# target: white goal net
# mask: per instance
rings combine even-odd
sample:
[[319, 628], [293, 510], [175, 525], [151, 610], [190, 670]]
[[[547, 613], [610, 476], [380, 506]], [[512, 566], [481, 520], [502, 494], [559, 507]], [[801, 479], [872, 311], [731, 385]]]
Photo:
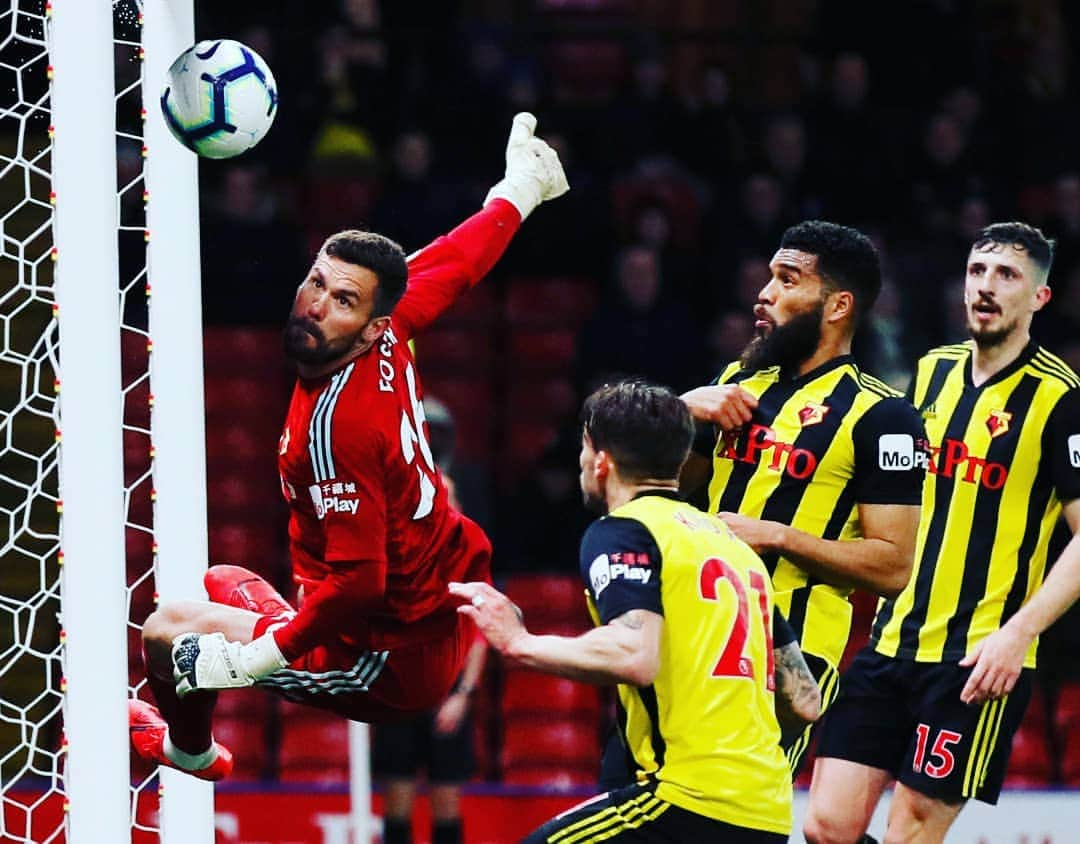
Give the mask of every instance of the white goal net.
[[[140, 625], [159, 595], [194, 596], [205, 559], [205, 483], [202, 444], [201, 347], [198, 330], [198, 241], [194, 161], [162, 133], [154, 90], [170, 60], [192, 40], [191, 0], [114, 0], [110, 16], [98, 0], [0, 0], [0, 507], [0, 841], [119, 841], [118, 826], [135, 841], [211, 840], [211, 791], [203, 784], [182, 782], [127, 756], [125, 694], [146, 696], [139, 650]], [[181, 230], [157, 256], [150, 244], [154, 218], [164, 228], [172, 219]], [[183, 559], [189, 571], [176, 576], [160, 563], [163, 532], [173, 559]], [[185, 805], [162, 830], [158, 793], [168, 808], [171, 790]], [[162, 310], [171, 312], [159, 357], [154, 348]], [[185, 433], [178, 439], [161, 420], [161, 406]], [[156, 178], [162, 197], [154, 210], [148, 193]], [[151, 284], [164, 285], [164, 303], [154, 303]], [[196, 490], [191, 496], [178, 489], [177, 476]], [[148, 151], [161, 158], [155, 178]], [[160, 507], [155, 486], [172, 505]]]

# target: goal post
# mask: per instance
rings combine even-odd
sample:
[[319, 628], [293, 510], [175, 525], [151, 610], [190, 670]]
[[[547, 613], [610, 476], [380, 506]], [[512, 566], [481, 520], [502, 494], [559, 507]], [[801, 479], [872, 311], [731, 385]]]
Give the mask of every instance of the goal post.
[[[206, 495], [196, 159], [166, 135], [156, 101], [167, 64], [193, 40], [193, 0], [2, 0], [0, 9], [0, 506], [0, 840], [28, 842], [166, 841], [213, 841], [213, 786], [129, 759], [126, 697], [147, 692], [137, 654], [140, 626], [156, 600], [202, 597], [201, 577], [207, 562]], [[159, 772], [165, 809], [158, 814]]]
[[[144, 126], [147, 233], [147, 264], [149, 291], [149, 317], [153, 347], [149, 384], [154, 399], [151, 421], [154, 449], [154, 533], [156, 542], [155, 583], [160, 600], [203, 599], [202, 576], [207, 567], [208, 554], [201, 304], [197, 158], [172, 138], [158, 104], [167, 69], [175, 57], [194, 42], [193, 0], [143, 0], [142, 44], [144, 49], [142, 94], [146, 117]], [[213, 841], [213, 785], [174, 771], [162, 769], [161, 838], [163, 844]]]
[[59, 360], [60, 499], [65, 502], [59, 530], [64, 561], [61, 582], [61, 621], [65, 636], [63, 729], [68, 748], [63, 781], [68, 805], [68, 840], [75, 844], [97, 840], [122, 840], [128, 834], [128, 737], [126, 707], [125, 568], [123, 516], [122, 401], [120, 386], [120, 318], [117, 302], [117, 258], [112, 11], [106, 4], [57, 0], [50, 29], [49, 49], [52, 68], [53, 182]]

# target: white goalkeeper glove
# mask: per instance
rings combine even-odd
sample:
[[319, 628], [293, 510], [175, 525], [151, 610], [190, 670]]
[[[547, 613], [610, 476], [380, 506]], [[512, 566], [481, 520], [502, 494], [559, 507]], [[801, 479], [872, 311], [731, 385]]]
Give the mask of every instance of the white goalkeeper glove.
[[227, 640], [221, 632], [209, 634], [188, 633], [177, 636], [173, 641], [172, 651], [173, 673], [177, 693], [180, 698], [193, 691], [246, 687], [288, 665], [270, 631], [247, 645]]
[[555, 151], [543, 140], [533, 136], [537, 120], [531, 113], [521, 112], [514, 117], [506, 149], [506, 168], [504, 178], [491, 188], [484, 201], [485, 206], [495, 198], [502, 198], [512, 203], [520, 213], [523, 221], [541, 202], [561, 196], [570, 189], [561, 163]]

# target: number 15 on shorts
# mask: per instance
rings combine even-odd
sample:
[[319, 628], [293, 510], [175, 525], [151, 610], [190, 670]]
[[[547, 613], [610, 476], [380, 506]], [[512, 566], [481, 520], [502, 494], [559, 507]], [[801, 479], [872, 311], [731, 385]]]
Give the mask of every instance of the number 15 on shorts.
[[[923, 722], [916, 727], [917, 742], [911, 768], [916, 773], [924, 773], [933, 778], [941, 779], [946, 777], [955, 769], [955, 758], [950, 748], [961, 741], [963, 737], [961, 733], [945, 729], [939, 729], [931, 747], [930, 740], [932, 728]], [[930, 746], [929, 754], [926, 750]]]

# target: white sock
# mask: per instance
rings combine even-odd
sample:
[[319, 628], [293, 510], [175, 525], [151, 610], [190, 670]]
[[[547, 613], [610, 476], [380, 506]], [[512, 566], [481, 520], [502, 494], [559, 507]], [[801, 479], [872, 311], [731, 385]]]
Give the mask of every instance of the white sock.
[[216, 744], [211, 740], [211, 746], [205, 751], [198, 754], [190, 754], [176, 747], [167, 732], [163, 744], [164, 754], [168, 759], [181, 768], [191, 771], [201, 770], [212, 764], [216, 759], [218, 755]]

